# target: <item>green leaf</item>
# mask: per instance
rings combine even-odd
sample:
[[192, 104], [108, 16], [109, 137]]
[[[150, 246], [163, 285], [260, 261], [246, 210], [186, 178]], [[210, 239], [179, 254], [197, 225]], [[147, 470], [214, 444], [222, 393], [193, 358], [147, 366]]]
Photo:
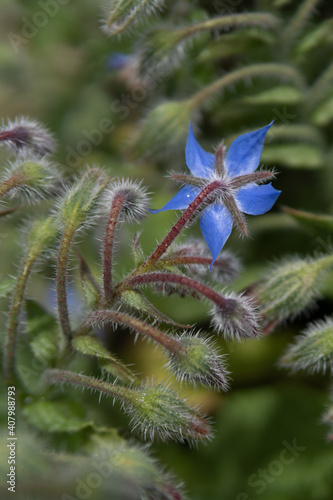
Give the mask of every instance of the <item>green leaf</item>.
[[83, 354], [95, 357], [100, 360], [99, 364], [102, 369], [108, 371], [112, 375], [119, 378], [125, 382], [130, 383], [137, 381], [137, 377], [132, 371], [105, 348], [96, 337], [93, 337], [88, 335], [84, 335], [73, 338], [72, 345], [74, 349]]
[[223, 36], [216, 40], [207, 43], [197, 58], [198, 62], [212, 61], [252, 51], [266, 44], [269, 45], [275, 41], [275, 36], [270, 32], [266, 32], [255, 29], [246, 29], [238, 32], [227, 34], [223, 34]]
[[291, 216], [299, 222], [304, 226], [309, 229], [316, 232], [324, 230], [324, 231], [333, 232], [333, 216], [329, 215], [316, 214], [304, 211], [294, 209], [287, 207], [282, 207], [282, 210]]
[[27, 329], [26, 330], [28, 338], [30, 342], [30, 346], [35, 357], [47, 366], [51, 360], [57, 356], [59, 350], [62, 346], [62, 338], [57, 321], [54, 317], [47, 313], [47, 311], [37, 303], [31, 300], [26, 300]]
[[10, 296], [14, 289], [16, 282], [14, 278], [5, 278], [0, 281], [0, 298], [7, 298]]
[[49, 401], [41, 399], [41, 400], [34, 402], [23, 409], [23, 413], [30, 424], [43, 431], [52, 432], [76, 432], [86, 428], [94, 426], [92, 421], [84, 421], [84, 412], [81, 406], [72, 401]]
[[313, 113], [311, 118], [313, 123], [318, 126], [325, 126], [332, 122], [333, 118], [333, 96], [332, 96], [327, 99], [327, 100], [320, 104], [317, 108]]
[[251, 96], [245, 97], [242, 101], [248, 104], [256, 105], [271, 104], [296, 104], [300, 103], [303, 99], [303, 95], [301, 91], [295, 87], [284, 85], [279, 85]]
[[333, 41], [333, 19], [329, 19], [322, 22], [308, 33], [304, 36], [303, 36], [294, 51], [298, 54], [303, 55], [312, 50], [318, 47], [319, 48], [324, 46], [322, 45], [331, 44]]
[[139, 291], [126, 290], [122, 295], [122, 298], [126, 304], [140, 312], [144, 312], [156, 319], [181, 328], [189, 328], [189, 325], [183, 325], [175, 322], [167, 316], [162, 313], [151, 304], [149, 300]]
[[272, 144], [265, 146], [261, 159], [263, 163], [274, 164], [281, 164], [291, 168], [298, 168], [313, 169], [320, 168], [324, 165], [324, 160], [322, 152], [320, 148], [311, 144], [283, 144], [271, 145]]

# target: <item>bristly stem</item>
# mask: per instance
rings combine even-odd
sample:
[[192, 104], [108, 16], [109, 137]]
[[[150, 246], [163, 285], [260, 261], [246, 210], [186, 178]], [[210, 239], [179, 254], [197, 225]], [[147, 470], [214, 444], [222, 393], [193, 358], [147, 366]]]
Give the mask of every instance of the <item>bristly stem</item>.
[[189, 100], [193, 108], [196, 109], [201, 106], [204, 102], [215, 94], [232, 85], [245, 80], [246, 78], [267, 77], [274, 77], [278, 79], [285, 79], [293, 81], [297, 87], [303, 88], [304, 83], [298, 70], [291, 65], [276, 63], [259, 63], [246, 66], [233, 71], [223, 76], [190, 97]]
[[143, 273], [150, 270], [167, 250], [175, 239], [180, 233], [181, 231], [188, 223], [197, 210], [201, 208], [204, 203], [212, 194], [223, 186], [222, 181], [215, 180], [202, 189], [202, 190], [190, 204], [163, 240], [157, 247], [147, 260], [137, 269], [135, 273]]
[[95, 324], [112, 323], [121, 324], [133, 329], [137, 332], [147, 336], [163, 346], [171, 353], [178, 354], [185, 349], [176, 339], [170, 337], [151, 325], [147, 324], [136, 318], [118, 311], [108, 310], [98, 310], [90, 313], [86, 321], [87, 324]]
[[6, 335], [6, 340], [4, 348], [4, 368], [3, 366], [5, 380], [8, 385], [12, 383], [14, 375], [16, 348], [16, 340], [20, 314], [22, 306], [23, 296], [27, 281], [33, 264], [35, 259], [29, 258], [25, 258], [22, 264], [17, 280], [11, 304]]
[[125, 278], [123, 282], [119, 284], [119, 288], [118, 290], [120, 294], [127, 289], [131, 289], [149, 284], [158, 283], [172, 283], [199, 293], [218, 305], [222, 310], [227, 304], [228, 300], [207, 286], [197, 281], [186, 276], [171, 273], [157, 272], [142, 274]]
[[58, 257], [57, 270], [57, 298], [58, 316], [61, 328], [64, 335], [67, 340], [70, 340], [73, 336], [70, 324], [68, 311], [67, 298], [67, 271], [69, 254], [76, 228], [75, 226], [69, 225], [65, 230], [61, 240]]
[[55, 369], [50, 369], [45, 372], [45, 377], [49, 382], [53, 384], [57, 383], [78, 386], [95, 391], [101, 392], [114, 397], [118, 398], [124, 402], [132, 403], [133, 399], [137, 397], [136, 391], [121, 386], [113, 384], [91, 377], [63, 370]]
[[117, 224], [123, 205], [127, 198], [125, 194], [119, 191], [114, 197], [110, 211], [110, 214], [106, 229], [104, 244], [103, 274], [104, 297], [107, 304], [112, 302], [113, 296], [112, 269], [112, 265], [114, 245], [115, 232]]

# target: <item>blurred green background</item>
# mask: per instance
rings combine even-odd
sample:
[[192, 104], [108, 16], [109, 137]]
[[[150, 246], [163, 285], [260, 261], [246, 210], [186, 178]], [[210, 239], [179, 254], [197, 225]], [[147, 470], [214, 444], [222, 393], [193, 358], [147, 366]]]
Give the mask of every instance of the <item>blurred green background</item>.
[[[332, 232], [326, 228], [308, 230], [280, 209], [284, 206], [332, 215], [333, 163], [333, 101], [332, 76], [326, 77], [326, 86], [319, 87], [320, 95], [311, 94], [311, 88], [332, 62], [332, 3], [327, 1], [320, 2], [290, 48], [284, 51], [279, 42], [283, 27], [294, 16], [302, 1], [231, 1], [227, 2], [193, 1], [167, 2], [160, 19], [161, 26], [170, 28], [225, 13], [265, 11], [280, 15], [283, 24], [273, 32], [258, 28], [219, 33], [208, 33], [187, 48], [181, 64], [168, 68], [168, 75], [143, 99], [133, 100], [133, 91], [142, 85], [145, 68], [140, 68], [139, 51], [149, 26], [143, 25], [130, 36], [107, 38], [99, 29], [103, 3], [90, 0], [71, 0], [58, 7], [55, 15], [42, 15], [46, 1], [0, 0], [0, 107], [3, 120], [22, 115], [41, 120], [53, 133], [59, 145], [55, 159], [62, 165], [69, 179], [86, 164], [101, 163], [113, 176], [141, 178], [152, 193], [153, 207], [160, 207], [178, 189], [165, 176], [169, 170], [185, 168], [184, 155], [185, 137], [173, 142], [172, 154], [166, 154], [169, 145], [157, 144], [158, 153], [136, 158], [130, 145], [148, 114], [160, 103], [185, 98], [227, 73], [248, 64], [273, 61], [294, 66], [303, 78], [301, 89], [283, 80], [249, 78], [217, 95], [194, 116], [198, 141], [210, 152], [225, 137], [227, 142], [241, 132], [263, 126], [273, 119], [281, 137], [270, 137], [263, 156], [264, 164], [277, 168], [278, 176], [273, 185], [283, 192], [272, 213], [248, 220], [251, 238], [244, 242], [235, 232], [226, 246], [243, 261], [244, 272], [234, 286], [239, 290], [259, 279], [269, 261], [297, 252], [303, 255], [331, 250]], [[184, 483], [190, 499], [281, 500], [330, 500], [333, 494], [332, 447], [327, 440], [327, 427], [321, 424], [321, 416], [329, 401], [330, 378], [326, 376], [289, 375], [277, 366], [279, 358], [289, 344], [308, 322], [332, 313], [333, 285], [329, 275], [323, 295], [316, 308], [290, 325], [281, 327], [263, 340], [236, 344], [217, 340], [228, 356], [232, 378], [231, 391], [226, 395], [200, 390], [185, 389], [191, 401], [201, 404], [212, 417], [216, 437], [211, 443], [192, 449], [185, 445], [153, 444], [152, 451]], [[27, 485], [26, 498], [61, 498], [62, 490], [34, 490], [31, 485], [40, 481], [39, 450], [67, 449], [85, 430], [79, 429], [70, 436], [56, 435], [52, 439], [18, 415], [21, 443], [17, 458], [22, 461], [18, 480]], [[133, 362], [138, 371], [159, 380], [165, 377], [162, 357], [148, 344], [115, 335], [112, 345], [126, 362]], [[19, 227], [35, 209], [29, 208], [23, 216], [20, 212], [2, 222], [0, 276], [14, 274], [20, 253]], [[195, 322], [208, 332], [207, 307], [187, 298], [153, 296], [154, 303], [178, 322]], [[148, 217], [142, 226], [142, 245], [145, 251], [150, 251], [175, 219], [175, 213], [165, 213]], [[125, 427], [126, 421], [119, 410], [105, 399], [97, 408], [98, 396], [84, 395], [93, 419], [100, 425]], [[46, 268], [31, 283], [27, 295], [45, 305], [54, 275], [54, 269]], [[101, 228], [97, 229], [82, 242], [82, 251], [98, 277]], [[119, 276], [131, 267], [130, 242], [138, 227], [125, 229], [119, 242], [118, 263]], [[281, 452], [295, 441], [303, 448], [290, 464], [281, 463]], [[111, 56], [119, 52], [131, 57], [122, 68], [112, 67]], [[126, 96], [132, 98], [123, 119], [116, 102]], [[114, 127], [111, 133], [99, 134], [103, 120], [110, 120]], [[77, 366], [88, 373], [97, 367], [82, 359]], [[93, 492], [93, 498], [110, 498], [102, 489]], [[1, 415], [6, 418], [5, 394], [1, 399]], [[193, 226], [188, 233], [199, 237], [199, 227]], [[6, 449], [1, 445], [1, 459], [6, 460]], [[8, 153], [1, 149], [1, 159], [4, 164]], [[65, 473], [60, 466], [58, 482]], [[258, 474], [265, 474], [266, 479], [258, 481]], [[287, 126], [301, 127], [289, 132]]]

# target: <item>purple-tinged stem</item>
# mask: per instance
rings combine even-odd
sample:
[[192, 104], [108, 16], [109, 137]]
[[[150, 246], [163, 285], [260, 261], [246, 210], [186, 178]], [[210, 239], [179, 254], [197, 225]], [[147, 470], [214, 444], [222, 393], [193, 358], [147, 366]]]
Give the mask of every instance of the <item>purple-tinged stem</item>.
[[159, 330], [147, 324], [136, 318], [120, 312], [111, 310], [98, 310], [90, 313], [86, 321], [87, 324], [95, 323], [99, 324], [104, 323], [114, 323], [121, 324], [134, 329], [137, 332], [147, 336], [163, 346], [171, 353], [178, 354], [185, 349], [177, 340], [170, 337]]
[[6, 335], [6, 340], [4, 348], [4, 376], [7, 384], [9, 385], [13, 382], [16, 350], [16, 340], [20, 314], [22, 307], [23, 298], [24, 292], [31, 269], [35, 259], [25, 258], [22, 264], [20, 272], [16, 282], [16, 284], [11, 304]]
[[152, 273], [142, 274], [134, 276], [130, 276], [121, 283], [119, 287], [119, 293], [127, 289], [130, 289], [147, 284], [160, 283], [170, 283], [177, 284], [181, 286], [195, 291], [212, 301], [222, 309], [227, 306], [227, 299], [222, 296], [210, 288], [203, 284], [186, 276], [170, 273], [162, 273], [154, 272]]
[[140, 266], [136, 271], [141, 273], [149, 271], [167, 250], [175, 239], [180, 233], [181, 231], [191, 219], [193, 215], [202, 205], [210, 195], [223, 186], [222, 181], [215, 180], [205, 187], [190, 204], [163, 240], [157, 247], [147, 260], [147, 261]]
[[117, 193], [114, 198], [111, 206], [109, 219], [107, 224], [104, 245], [103, 273], [103, 277], [104, 295], [106, 303], [112, 302], [113, 296], [112, 269], [112, 265], [114, 244], [115, 232], [117, 224], [123, 205], [127, 198], [123, 193]]

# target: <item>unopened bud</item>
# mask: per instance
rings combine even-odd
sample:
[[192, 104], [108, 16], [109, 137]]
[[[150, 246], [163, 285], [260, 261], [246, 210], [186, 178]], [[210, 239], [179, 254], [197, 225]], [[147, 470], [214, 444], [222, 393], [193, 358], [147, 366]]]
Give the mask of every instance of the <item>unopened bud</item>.
[[290, 347], [282, 358], [281, 361], [282, 366], [289, 368], [293, 371], [303, 369], [307, 369], [311, 372], [321, 371], [325, 372], [327, 368], [333, 371], [333, 318], [326, 318], [326, 319], [309, 325], [300, 337], [298, 337], [295, 344]]
[[156, 436], [163, 440], [172, 439], [179, 441], [205, 439], [210, 437], [210, 429], [208, 424], [205, 419], [201, 416], [197, 410], [190, 407], [174, 392], [170, 388], [160, 385], [153, 386], [147, 384], [136, 390], [136, 396], [131, 399], [131, 403], [125, 403], [124, 407], [126, 411], [132, 418], [131, 422], [134, 429], [139, 428], [145, 438], [153, 440]]
[[170, 368], [174, 371], [178, 379], [188, 381], [194, 383], [199, 383], [206, 386], [212, 386], [226, 390], [228, 389], [228, 372], [225, 365], [225, 356], [217, 354], [215, 347], [209, 339], [203, 337], [198, 334], [192, 335], [188, 332], [184, 332], [181, 337], [176, 338], [182, 347], [178, 352], [169, 353], [170, 358], [168, 364]]
[[101, 192], [105, 187], [109, 179], [106, 173], [96, 167], [94, 167], [86, 171], [84, 175], [79, 179], [75, 181], [62, 198], [58, 204], [58, 214], [60, 222], [66, 227], [69, 225], [77, 229], [81, 227], [86, 226], [92, 221], [97, 209], [98, 199]]
[[21, 117], [12, 122], [9, 119], [6, 126], [0, 129], [0, 140], [18, 150], [24, 148], [28, 148], [37, 155], [42, 156], [55, 152], [56, 146], [55, 142], [50, 132], [45, 127], [35, 120], [31, 120], [27, 118]]
[[226, 302], [222, 305], [215, 305], [211, 313], [213, 318], [212, 321], [213, 325], [219, 333], [221, 332], [225, 338], [233, 340], [234, 339], [238, 340], [258, 337], [259, 333], [258, 316], [256, 309], [251, 299], [243, 295], [238, 295], [234, 293], [229, 294], [224, 296]]
[[43, 199], [55, 193], [59, 188], [61, 180], [61, 176], [59, 168], [47, 160], [31, 153], [26, 151], [17, 156], [15, 161], [11, 162], [2, 177], [2, 183], [0, 187], [0, 191], [1, 195], [8, 193], [11, 198], [19, 196], [29, 201], [34, 201], [37, 199]]
[[306, 259], [296, 258], [276, 265], [271, 269], [267, 269], [267, 278], [264, 278], [262, 282], [255, 291], [256, 298], [261, 306], [261, 313], [265, 321], [269, 322], [274, 320], [282, 321], [288, 318], [292, 318], [307, 308], [310, 307], [319, 296], [319, 287], [323, 280], [325, 274], [325, 270], [333, 264], [331, 256], [318, 259]]
[[176, 145], [185, 138], [192, 113], [192, 105], [190, 101], [185, 101], [170, 102], [162, 103], [150, 112], [143, 125], [134, 139], [131, 148], [131, 152], [134, 158], [144, 155], [158, 156], [170, 154]]
[[138, 222], [144, 219], [148, 213], [149, 203], [149, 197], [146, 189], [142, 186], [142, 182], [128, 179], [119, 179], [110, 181], [109, 186], [105, 189], [101, 198], [101, 206], [103, 211], [108, 215], [109, 215], [112, 204], [117, 196], [120, 200], [120, 218], [129, 223]]

